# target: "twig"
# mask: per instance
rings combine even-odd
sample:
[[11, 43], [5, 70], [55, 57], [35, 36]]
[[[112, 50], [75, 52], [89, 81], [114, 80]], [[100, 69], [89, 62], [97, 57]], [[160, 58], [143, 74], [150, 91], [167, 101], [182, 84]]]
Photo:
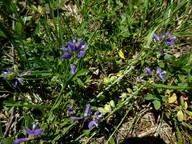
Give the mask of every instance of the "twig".
[[12, 123], [14, 116], [13, 117], [14, 113], [14, 106], [13, 109], [11, 113], [10, 119], [6, 127], [6, 129], [4, 133], [4, 137], [7, 137], [8, 133]]

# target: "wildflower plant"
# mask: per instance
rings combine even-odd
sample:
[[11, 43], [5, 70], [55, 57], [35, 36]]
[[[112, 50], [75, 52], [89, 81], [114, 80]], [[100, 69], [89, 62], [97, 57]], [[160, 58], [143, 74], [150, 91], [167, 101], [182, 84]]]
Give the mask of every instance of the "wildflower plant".
[[[42, 143], [34, 140], [42, 139], [42, 128], [47, 137], [43, 143], [126, 143], [122, 136], [128, 135], [132, 138], [136, 135], [148, 134], [150, 129], [155, 125], [158, 129], [153, 133], [161, 132], [160, 139], [167, 135], [164, 125], [169, 129], [168, 135], [172, 136], [167, 143], [191, 143], [190, 121], [192, 114], [191, 103], [192, 67], [191, 40], [191, 1], [187, 0], [171, 1], [127, 1], [123, 0], [113, 1], [93, 1], [89, 0], [83, 1], [58, 1], [19, 1], [1, 0], [0, 34], [1, 60], [1, 80], [0, 84], [1, 114], [0, 143], [35, 143]], [[37, 123], [33, 123], [32, 129], [25, 128], [26, 137], [21, 137], [17, 125], [22, 126], [33, 119], [37, 119], [48, 124], [38, 130]], [[74, 37], [63, 45], [63, 40], [72, 35], [77, 35], [86, 39], [79, 39]], [[143, 115], [147, 116], [150, 115], [150, 122], [141, 120]], [[25, 70], [33, 70], [33, 74], [29, 75], [30, 71], [18, 71], [16, 67]], [[79, 110], [68, 104], [78, 104]], [[22, 86], [28, 78], [30, 75], [30, 80], [25, 86]], [[158, 117], [157, 122], [153, 117], [153, 113]], [[91, 47], [87, 56], [88, 43]], [[122, 131], [126, 126], [128, 129], [122, 134]], [[179, 57], [174, 56], [176, 52], [180, 53]], [[158, 30], [162, 32], [153, 33]], [[146, 129], [145, 125], [150, 126]], [[14, 69], [10, 68], [11, 64]], [[165, 124], [165, 120], [169, 125]]]
[[72, 75], [74, 75], [76, 70], [76, 65], [73, 63], [76, 63], [77, 58], [81, 58], [82, 57], [85, 55], [85, 49], [88, 48], [85, 42], [81, 40], [82, 41], [77, 41], [76, 37], [73, 37], [72, 40], [72, 42], [67, 42], [68, 48], [67, 48], [63, 46], [60, 49], [64, 50], [66, 53], [61, 56], [64, 59], [69, 59], [71, 64], [70, 65], [71, 72], [69, 73]]

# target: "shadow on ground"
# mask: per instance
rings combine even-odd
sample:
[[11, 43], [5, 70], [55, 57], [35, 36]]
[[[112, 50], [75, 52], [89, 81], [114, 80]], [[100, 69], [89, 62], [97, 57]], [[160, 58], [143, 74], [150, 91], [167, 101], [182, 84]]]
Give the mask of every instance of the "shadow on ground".
[[137, 138], [139, 137], [128, 138], [124, 140], [121, 144], [166, 144], [163, 139], [157, 137], [151, 136], [144, 136], [146, 137]]

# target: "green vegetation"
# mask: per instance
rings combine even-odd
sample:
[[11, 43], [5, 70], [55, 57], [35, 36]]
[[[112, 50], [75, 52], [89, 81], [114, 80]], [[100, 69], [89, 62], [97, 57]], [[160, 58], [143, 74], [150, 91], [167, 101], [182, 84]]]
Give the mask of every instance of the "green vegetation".
[[141, 141], [156, 143], [192, 143], [192, 70], [192, 2], [188, 0], [115, 0], [41, 0], [37, 1], [29, 0], [0, 0], [0, 70], [1, 74], [0, 91], [0, 143], [5, 144], [23, 142], [27, 144], [32, 143], [46, 144], [87, 143], [97, 144], [101, 143], [112, 144], [134, 143]]

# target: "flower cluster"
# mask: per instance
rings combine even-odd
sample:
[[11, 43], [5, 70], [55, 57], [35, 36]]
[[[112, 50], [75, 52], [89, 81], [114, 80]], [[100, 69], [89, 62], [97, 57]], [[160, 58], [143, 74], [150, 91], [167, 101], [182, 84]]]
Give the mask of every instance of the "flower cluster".
[[14, 72], [12, 71], [8, 68], [5, 69], [8, 71], [4, 71], [0, 74], [5, 75], [4, 78], [5, 80], [9, 79], [10, 80], [15, 79], [14, 86], [15, 88], [19, 83], [22, 84], [23, 82], [22, 76], [23, 77], [24, 75], [28, 75], [33, 71], [27, 71], [27, 72], [23, 74], [24, 73], [20, 73], [18, 76], [14, 76]]
[[[91, 106], [89, 103], [86, 107], [84, 114], [83, 120], [84, 118], [83, 122], [85, 122], [89, 120], [90, 120], [88, 124], [88, 128], [91, 129], [92, 129], [94, 125], [95, 125], [97, 128], [99, 124], [98, 123], [98, 122], [103, 120], [101, 119], [104, 118], [104, 114], [102, 114], [98, 111], [95, 112], [93, 116], [92, 113]], [[74, 117], [70, 117], [71, 120], [78, 120], [82, 118]], [[92, 120], [89, 119], [93, 118], [92, 119]]]
[[[162, 80], [166, 80], [166, 79], [164, 75], [168, 72], [166, 71], [160, 72], [162, 71], [161, 68], [157, 68], [156, 73], [157, 76]], [[152, 72], [150, 68], [148, 67], [145, 68], [148, 74], [151, 75], [152, 75]]]
[[[88, 47], [87, 46], [85, 42], [81, 40], [82, 41], [77, 41], [77, 40], [74, 36], [72, 39], [73, 42], [71, 43], [72, 42], [67, 42], [68, 48], [67, 48], [63, 46], [59, 49], [61, 49], [65, 51], [66, 53], [62, 55], [62, 58], [65, 59], [69, 59], [77, 53], [78, 58], [83, 57], [85, 53], [84, 49]], [[72, 64], [70, 65], [71, 69], [71, 75], [75, 74], [76, 66]]]
[[[171, 36], [170, 32], [167, 32], [166, 35], [163, 31], [162, 34], [162, 38], [164, 41], [166, 43], [170, 45], [175, 45], [175, 44], [174, 40], [177, 39], [177, 36]], [[160, 41], [160, 36], [159, 36], [156, 34], [153, 35], [153, 36], [156, 41]]]
[[38, 122], [33, 122], [32, 125], [32, 130], [31, 130], [28, 128], [24, 128], [25, 131], [29, 134], [28, 138], [23, 138], [17, 139], [13, 142], [15, 143], [19, 143], [31, 140], [38, 140], [44, 137], [45, 136], [36, 136], [39, 135], [43, 132], [43, 129], [36, 129], [36, 124], [37, 126]]

